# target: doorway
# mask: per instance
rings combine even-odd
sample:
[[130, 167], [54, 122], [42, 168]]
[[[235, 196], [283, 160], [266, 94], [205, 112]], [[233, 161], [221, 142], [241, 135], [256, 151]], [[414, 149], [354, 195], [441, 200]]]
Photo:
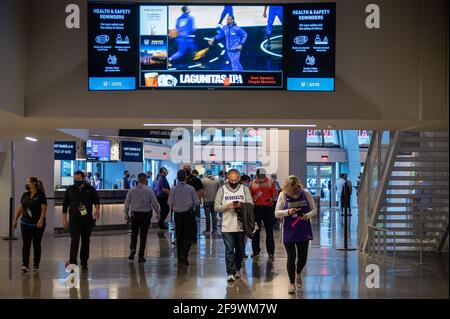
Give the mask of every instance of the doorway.
[[307, 163], [307, 188], [313, 196], [319, 196], [321, 200], [321, 206], [329, 206], [331, 201], [331, 206], [335, 206], [335, 201], [333, 200], [335, 197], [335, 167], [334, 163]]

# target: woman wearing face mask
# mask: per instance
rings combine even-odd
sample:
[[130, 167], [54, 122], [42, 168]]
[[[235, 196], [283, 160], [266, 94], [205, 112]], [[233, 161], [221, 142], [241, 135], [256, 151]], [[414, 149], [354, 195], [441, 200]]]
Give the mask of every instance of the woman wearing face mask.
[[291, 175], [285, 181], [278, 199], [275, 213], [276, 217], [282, 219], [281, 223], [282, 239], [288, 256], [287, 263], [287, 268], [290, 281], [290, 285], [288, 289], [288, 294], [294, 294], [296, 289], [296, 282], [298, 288], [302, 288], [302, 281], [301, 274], [307, 260], [309, 241], [313, 239], [312, 229], [310, 219], [317, 214], [315, 202], [312, 196], [303, 186], [297, 176]]
[[20, 221], [21, 225], [21, 230], [23, 241], [22, 256], [23, 260], [22, 273], [29, 273], [29, 264], [31, 245], [33, 244], [34, 255], [32, 272], [38, 271], [41, 257], [41, 243], [45, 228], [46, 223], [45, 219], [47, 208], [47, 201], [44, 187], [42, 182], [35, 177], [31, 177], [27, 179], [25, 186], [26, 192], [22, 195], [20, 204], [14, 220], [13, 227], [17, 229], [17, 224], [20, 217], [22, 216]]

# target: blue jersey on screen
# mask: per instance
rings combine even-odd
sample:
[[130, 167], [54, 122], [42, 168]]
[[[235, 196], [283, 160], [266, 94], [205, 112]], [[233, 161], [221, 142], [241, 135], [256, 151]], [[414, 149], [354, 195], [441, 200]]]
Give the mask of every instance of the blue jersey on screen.
[[242, 71], [243, 67], [240, 63], [240, 57], [241, 51], [237, 46], [242, 45], [247, 41], [247, 33], [243, 29], [239, 27], [235, 23], [231, 26], [227, 25], [222, 28], [220, 32], [215, 38], [216, 40], [220, 40], [225, 37], [225, 45], [231, 65], [232, 71]]
[[227, 26], [229, 25], [224, 26], [220, 32], [215, 38], [216, 40], [220, 40], [225, 37], [225, 46], [228, 51], [232, 51], [237, 50], [238, 45], [242, 45], [246, 42], [247, 38], [247, 33], [235, 23], [231, 26]]
[[194, 19], [189, 13], [183, 13], [177, 20], [176, 24], [176, 28], [178, 32], [178, 36], [181, 37], [186, 37], [191, 35], [195, 32]]

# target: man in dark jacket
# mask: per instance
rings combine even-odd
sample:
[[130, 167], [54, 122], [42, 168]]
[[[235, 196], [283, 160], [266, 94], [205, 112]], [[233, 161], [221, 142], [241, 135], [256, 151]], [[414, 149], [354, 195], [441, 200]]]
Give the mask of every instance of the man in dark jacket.
[[[82, 271], [87, 271], [88, 267], [89, 251], [91, 231], [99, 217], [100, 203], [96, 189], [85, 181], [85, 174], [81, 171], [77, 171], [74, 175], [74, 184], [66, 190], [63, 202], [63, 225], [65, 229], [69, 229], [71, 238], [70, 253], [70, 259], [66, 266], [69, 264], [78, 264], [77, 260], [80, 238], [81, 236], [81, 246], [80, 255]], [[67, 221], [67, 215], [69, 211], [69, 221]]]
[[341, 215], [343, 216], [345, 215], [344, 211], [348, 210], [349, 216], [352, 216], [351, 211], [351, 204], [352, 186], [351, 182], [348, 179], [348, 175], [344, 173], [343, 177], [345, 181], [342, 189], [341, 198], [341, 206], [343, 210], [343, 211]]

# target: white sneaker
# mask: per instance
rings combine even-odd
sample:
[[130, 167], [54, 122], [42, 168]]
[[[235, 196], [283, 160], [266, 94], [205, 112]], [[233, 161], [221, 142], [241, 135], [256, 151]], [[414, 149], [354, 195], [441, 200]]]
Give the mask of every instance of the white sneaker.
[[229, 276], [228, 274], [227, 281], [230, 282], [235, 282], [236, 281], [236, 277], [234, 275], [230, 274]]
[[235, 275], [235, 279], [241, 279], [242, 275], [241, 270], [240, 270], [238, 271], [237, 271]]
[[29, 268], [28, 268], [24, 266], [21, 268], [21, 272], [24, 273], [29, 273], [30, 272]]
[[288, 290], [288, 294], [294, 294], [296, 290], [295, 284], [290, 284]]
[[301, 274], [299, 275], [298, 273], [296, 276], [296, 280], [297, 286], [298, 288], [302, 288], [303, 286], [303, 284]]

